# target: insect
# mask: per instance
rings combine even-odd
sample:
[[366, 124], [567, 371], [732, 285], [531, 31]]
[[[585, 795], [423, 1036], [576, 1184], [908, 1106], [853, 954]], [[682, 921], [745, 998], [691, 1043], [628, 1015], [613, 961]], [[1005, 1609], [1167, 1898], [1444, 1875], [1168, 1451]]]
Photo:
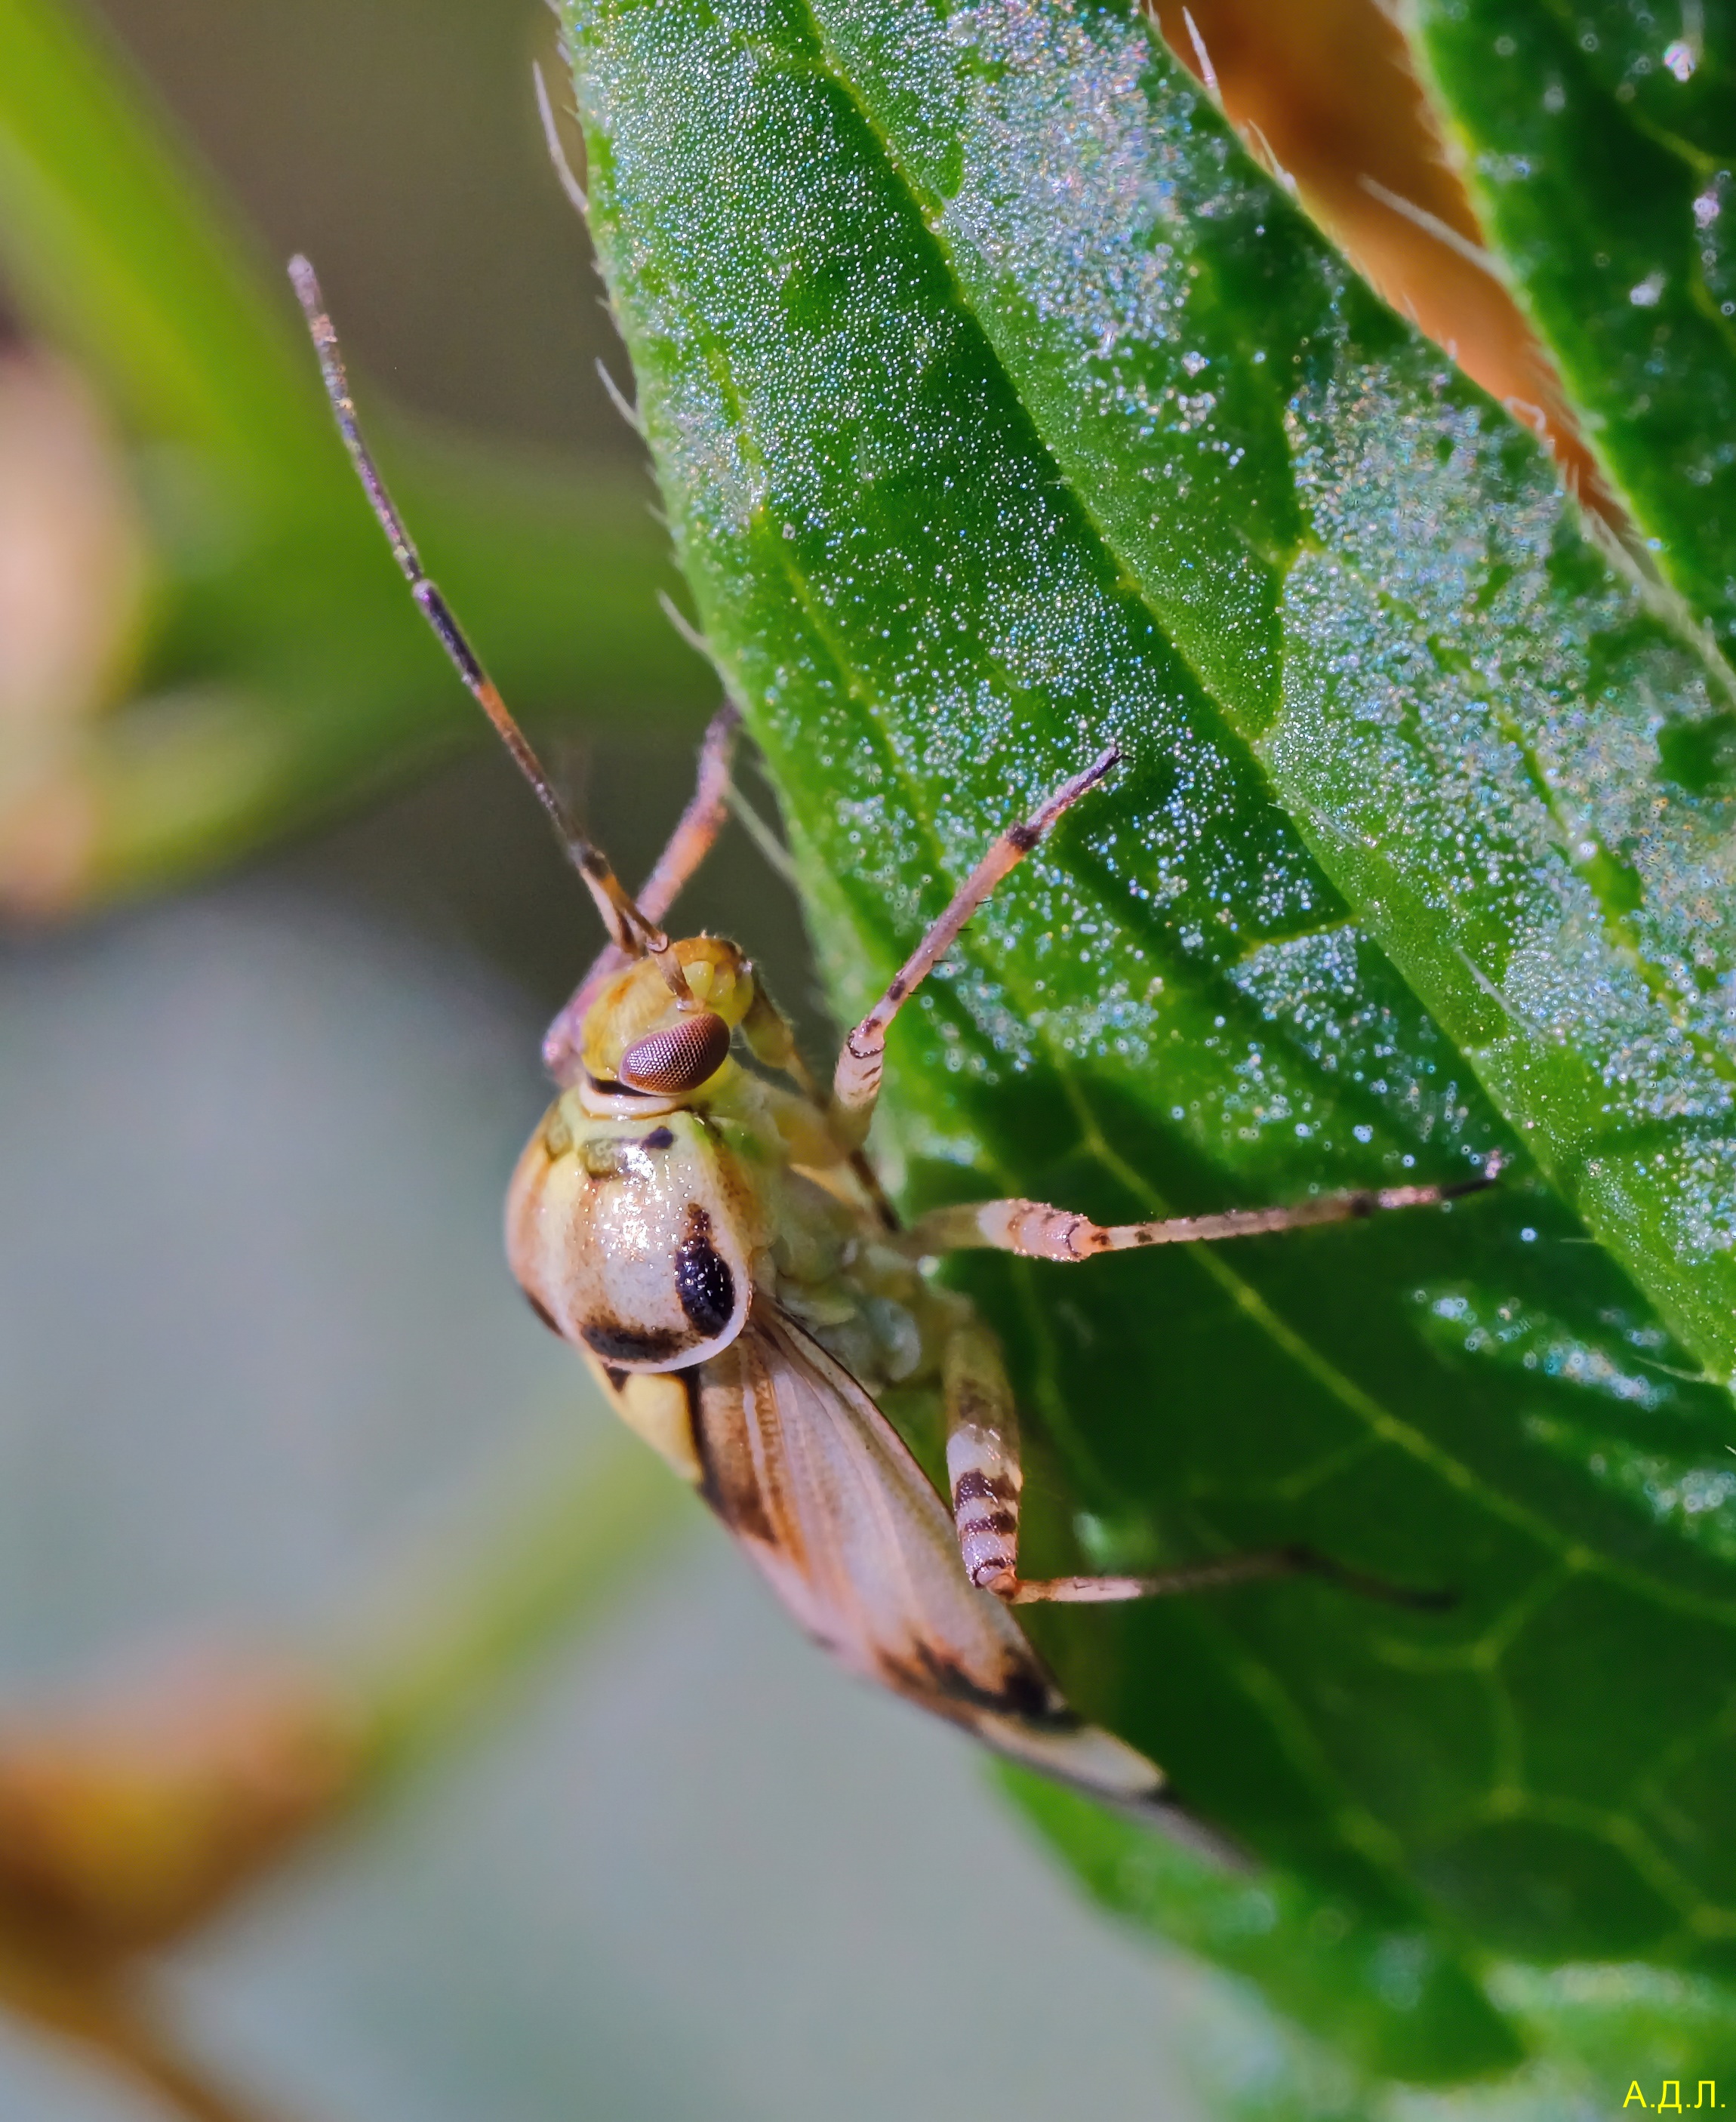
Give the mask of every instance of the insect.
[[[1223, 1240], [1440, 1202], [1491, 1184], [1495, 1161], [1464, 1183], [1318, 1197], [1294, 1206], [1104, 1227], [1068, 1209], [1014, 1199], [947, 1208], [901, 1227], [865, 1155], [889, 1027], [992, 891], [1118, 763], [1111, 746], [998, 836], [877, 1003], [844, 1040], [829, 1089], [814, 1081], [752, 963], [734, 943], [708, 935], [674, 939], [660, 923], [722, 825], [737, 715], [726, 706], [705, 737], [695, 794], [637, 899], [574, 821], [421, 563], [362, 439], [334, 334], [310, 267], [291, 264], [340, 432], [413, 596], [539, 799], [596, 904], [610, 939], [549, 1030], [544, 1056], [560, 1090], [511, 1180], [506, 1232], [512, 1269], [544, 1322], [583, 1352], [619, 1415], [702, 1494], [806, 1632], [850, 1669], [963, 1726], [1003, 1753], [1106, 1797], [1164, 1809], [1175, 1804], [1161, 1769], [1130, 1745], [1074, 1713], [1014, 1616], [1026, 1603], [1122, 1601], [1304, 1572], [1401, 1605], [1436, 1606], [1448, 1596], [1387, 1585], [1299, 1545], [1230, 1556], [1150, 1576], [1025, 1577], [1020, 1568], [1020, 1462], [1015, 1402], [995, 1337], [965, 1298], [931, 1280], [927, 1265], [948, 1251], [982, 1246], [1061, 1263], [1150, 1246]], [[923, 1381], [940, 1386], [945, 1411], [949, 1509], [877, 1403], [890, 1387]]]

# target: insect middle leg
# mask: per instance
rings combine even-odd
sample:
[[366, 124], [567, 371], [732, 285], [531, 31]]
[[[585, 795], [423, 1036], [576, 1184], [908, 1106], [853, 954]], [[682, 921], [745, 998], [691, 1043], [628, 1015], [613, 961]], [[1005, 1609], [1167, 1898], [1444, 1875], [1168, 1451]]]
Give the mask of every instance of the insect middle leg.
[[[1013, 1602], [1108, 1602], [1221, 1588], [1262, 1577], [1306, 1573], [1393, 1603], [1428, 1609], [1451, 1603], [1451, 1595], [1394, 1586], [1297, 1545], [1222, 1558], [1151, 1576], [1022, 1579], [1017, 1570], [1019, 1494], [1021, 1484], [1015, 1414], [997, 1349], [987, 1330], [973, 1323], [959, 1327], [947, 1349], [945, 1372], [949, 1437], [948, 1468], [959, 1541], [972, 1582]], [[962, 1204], [931, 1211], [894, 1240], [901, 1250], [919, 1259], [971, 1248], [1005, 1250], [1023, 1256], [1075, 1264], [1099, 1254], [1159, 1245], [1215, 1241], [1348, 1220], [1383, 1210], [1436, 1204], [1492, 1185], [1500, 1167], [1492, 1155], [1478, 1176], [1445, 1186], [1413, 1186], [1327, 1196], [1290, 1206], [1104, 1227], [1078, 1213], [1019, 1199]]]
[[[741, 718], [739, 709], [727, 699], [714, 713], [702, 738], [693, 793], [636, 898], [638, 909], [652, 922], [661, 923], [713, 847], [727, 817], [732, 759]], [[554, 1079], [564, 1084], [576, 1078], [580, 1031], [597, 989], [606, 979], [632, 961], [630, 954], [612, 941], [601, 951], [549, 1027], [544, 1045], [544, 1063]]]
[[1016, 1198], [945, 1207], [926, 1214], [898, 1238], [901, 1249], [917, 1257], [936, 1256], [955, 1250], [991, 1249], [1058, 1263], [1077, 1263], [1102, 1254], [1159, 1246], [1223, 1241], [1357, 1219], [1382, 1211], [1440, 1204], [1493, 1186], [1501, 1166], [1492, 1152], [1477, 1176], [1445, 1185], [1413, 1185], [1338, 1193], [1279, 1207], [1232, 1210], [1202, 1217], [1169, 1218], [1117, 1226], [1103, 1226], [1077, 1212]]

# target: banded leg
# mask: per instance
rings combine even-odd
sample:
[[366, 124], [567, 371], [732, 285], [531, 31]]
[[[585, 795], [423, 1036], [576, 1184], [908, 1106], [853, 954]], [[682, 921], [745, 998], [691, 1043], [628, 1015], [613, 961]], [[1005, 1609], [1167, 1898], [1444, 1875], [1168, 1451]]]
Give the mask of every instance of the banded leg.
[[1023, 1479], [1016, 1410], [997, 1344], [991, 1331], [973, 1317], [963, 1317], [948, 1335], [942, 1361], [947, 1435], [946, 1457], [950, 1498], [964, 1567], [973, 1584], [1012, 1604], [1118, 1602], [1219, 1590], [1254, 1581], [1290, 1575], [1310, 1576], [1351, 1592], [1412, 1610], [1439, 1610], [1455, 1602], [1452, 1592], [1402, 1587], [1335, 1561], [1301, 1544], [1243, 1553], [1146, 1575], [1023, 1579], [1018, 1568], [1020, 1507]]
[[1106, 1253], [1159, 1246], [1220, 1241], [1357, 1219], [1382, 1211], [1439, 1204], [1486, 1190], [1496, 1184], [1501, 1164], [1491, 1153], [1479, 1176], [1449, 1185], [1405, 1186], [1323, 1196], [1286, 1206], [1105, 1227], [1078, 1213], [1017, 1198], [962, 1204], [932, 1211], [899, 1236], [900, 1249], [922, 1258], [965, 1249], [992, 1249], [1052, 1262], [1077, 1262]]
[[1014, 1596], [1017, 1584], [1019, 1513], [1022, 1476], [1016, 1409], [997, 1344], [987, 1327], [972, 1317], [962, 1319], [947, 1338], [943, 1357], [943, 1386], [946, 1425], [946, 1462], [950, 1498], [964, 1566], [973, 1584], [1004, 1598]]
[[859, 1148], [866, 1138], [880, 1086], [886, 1033], [898, 1011], [945, 955], [971, 917], [1010, 871], [1034, 848], [1066, 810], [1104, 777], [1122, 755], [1113, 745], [1085, 769], [1057, 789], [1026, 821], [1007, 829], [993, 844], [866, 1017], [848, 1034], [840, 1052], [833, 1082], [833, 1110], [839, 1137], [851, 1148]]
[[[694, 790], [669, 839], [636, 897], [638, 908], [649, 921], [660, 923], [713, 846], [726, 819], [732, 757], [740, 722], [740, 710], [727, 700], [715, 712], [702, 738]], [[583, 1021], [596, 991], [603, 982], [632, 961], [632, 956], [611, 940], [597, 956], [572, 996], [549, 1026], [543, 1047], [544, 1064], [556, 1081], [565, 1085], [576, 1079], [579, 1039]]]

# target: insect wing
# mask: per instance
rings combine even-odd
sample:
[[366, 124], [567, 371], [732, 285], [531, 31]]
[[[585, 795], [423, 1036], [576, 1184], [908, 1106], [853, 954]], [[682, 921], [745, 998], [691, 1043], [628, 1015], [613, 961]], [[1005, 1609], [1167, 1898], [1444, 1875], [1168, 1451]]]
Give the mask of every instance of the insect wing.
[[850, 1669], [968, 1728], [1000, 1751], [1099, 1793], [1124, 1800], [1162, 1800], [1164, 1777], [1141, 1754], [1072, 1713], [1006, 1606], [965, 1577], [950, 1517], [908, 1448], [856, 1380], [786, 1315], [764, 1306], [726, 1350], [686, 1374], [704, 1493], [806, 1632]]

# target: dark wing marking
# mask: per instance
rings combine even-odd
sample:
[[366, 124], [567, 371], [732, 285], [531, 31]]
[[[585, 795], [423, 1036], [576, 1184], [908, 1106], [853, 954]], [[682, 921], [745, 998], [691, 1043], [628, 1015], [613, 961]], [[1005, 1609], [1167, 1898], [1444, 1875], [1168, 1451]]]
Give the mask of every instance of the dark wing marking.
[[1004, 1604], [968, 1583], [950, 1516], [902, 1440], [855, 1378], [789, 1317], [762, 1302], [730, 1347], [681, 1376], [688, 1386], [705, 1495], [805, 1630], [848, 1668], [970, 1729], [1000, 1751], [1099, 1793], [1125, 1800], [1162, 1801], [1165, 1780], [1153, 1764], [1112, 1734], [1084, 1723], [1070, 1708]]

